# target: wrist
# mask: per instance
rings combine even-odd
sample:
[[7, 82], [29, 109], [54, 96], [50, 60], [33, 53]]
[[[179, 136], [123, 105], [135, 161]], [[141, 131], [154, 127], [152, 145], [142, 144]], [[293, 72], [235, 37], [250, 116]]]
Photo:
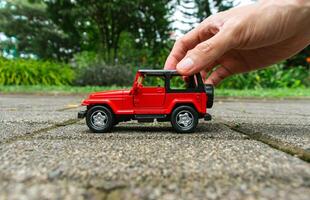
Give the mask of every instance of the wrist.
[[259, 0], [258, 2], [262, 4], [280, 4], [284, 5], [287, 4], [303, 7], [309, 7], [310, 9], [310, 0], [284, 0], [280, 1], [276, 0]]
[[260, 6], [259, 7], [262, 13], [278, 13], [276, 17], [280, 20], [283, 20], [280, 22], [287, 25], [284, 26], [289, 26], [290, 28], [290, 33], [295, 35], [299, 35], [303, 37], [304, 38], [310, 38], [310, 0], [281, 0], [283, 1], [275, 0], [259, 0], [258, 2]]
[[300, 24], [302, 24], [302, 27], [300, 31], [304, 38], [308, 40], [308, 44], [310, 40], [310, 19], [309, 21], [310, 15], [310, 0], [292, 0], [293, 3], [295, 7], [298, 11], [298, 15], [300, 18]]
[[298, 6], [307, 7], [309, 7], [310, 9], [310, 0], [290, 0]]

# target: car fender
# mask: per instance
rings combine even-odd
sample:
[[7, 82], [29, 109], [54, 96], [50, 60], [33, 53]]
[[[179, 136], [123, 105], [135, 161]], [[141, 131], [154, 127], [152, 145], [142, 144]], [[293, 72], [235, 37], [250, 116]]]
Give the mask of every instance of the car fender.
[[190, 99], [174, 99], [169, 106], [167, 110], [169, 114], [171, 113], [176, 106], [176, 105], [181, 104], [193, 105], [196, 110], [200, 113], [201, 112], [200, 109], [200, 104], [199, 104], [196, 102]]
[[112, 113], [116, 113], [116, 112], [118, 109], [115, 103], [112, 101], [108, 99], [88, 99], [84, 101], [88, 103], [85, 103], [83, 104], [91, 107], [98, 105], [106, 105], [114, 112]]

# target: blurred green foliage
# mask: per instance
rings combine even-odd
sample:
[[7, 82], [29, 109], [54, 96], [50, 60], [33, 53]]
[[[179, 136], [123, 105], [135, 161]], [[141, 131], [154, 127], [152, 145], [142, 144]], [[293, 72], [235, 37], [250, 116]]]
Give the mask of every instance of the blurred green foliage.
[[19, 59], [9, 60], [0, 57], [0, 85], [68, 85], [72, 83], [75, 76], [74, 72], [71, 67], [65, 64], [47, 61], [42, 61]]
[[74, 52], [78, 51], [78, 40], [64, 32], [58, 25], [54, 23], [46, 9], [47, 7], [44, 1], [38, 0], [12, 0], [10, 1], [6, 1], [5, 7], [0, 7], [0, 30], [11, 39], [4, 41], [0, 41], [0, 51], [10, 52], [12, 49], [14, 52], [14, 57], [28, 57], [31, 55], [43, 59], [47, 59], [66, 60], [73, 55]]
[[282, 64], [278, 64], [267, 68], [248, 73], [235, 75], [223, 81], [219, 86], [219, 88], [249, 89], [270, 88], [293, 88], [304, 87], [309, 86], [309, 70], [301, 66], [288, 68]]
[[77, 75], [74, 83], [75, 85], [84, 86], [88, 85], [97, 86], [109, 86], [113, 85], [122, 86], [128, 86], [132, 84], [134, 79], [136, 69], [130, 65], [113, 64], [108, 64], [104, 61], [102, 57], [99, 56], [93, 52], [82, 52], [82, 53], [75, 55], [72, 61], [72, 65]]
[[94, 51], [101, 55], [107, 63], [117, 63], [119, 59], [120, 43], [124, 40], [123, 36], [126, 34], [133, 38], [131, 41], [131, 50], [143, 50], [148, 49], [151, 53], [152, 57], [156, 57], [161, 49], [165, 48], [171, 31], [169, 19], [172, 7], [169, 0], [150, 1], [148, 0], [107, 0], [103, 1], [91, 0], [78, 0], [74, 1], [66, 0], [3, 0], [6, 2], [0, 9], [0, 31], [14, 40], [11, 42], [1, 42], [0, 50], [9, 52], [12, 47], [18, 56], [34, 55], [42, 59], [54, 59], [67, 61], [72, 57], [74, 53], [85, 51]]
[[[142, 40], [146, 39], [148, 43], [156, 38], [153, 36], [147, 40], [149, 31], [160, 33], [160, 36], [165, 35], [160, 30], [165, 30], [168, 24], [159, 24], [162, 18], [164, 19], [166, 12], [166, 1], [130, 0], [116, 0], [98, 1], [94, 0], [82, 1], [54, 0], [56, 1], [46, 1], [47, 11], [54, 22], [61, 27], [63, 31], [75, 38], [78, 38], [82, 50], [92, 50], [102, 54], [106, 62], [113, 63], [118, 59], [118, 55], [120, 39], [121, 34], [125, 32], [136, 35], [136, 39]], [[148, 27], [151, 22], [150, 17], [159, 19], [152, 23], [159, 26]]]
[[165, 44], [160, 48], [155, 51], [151, 46], [143, 46], [137, 47], [140, 46], [136, 44], [135, 39], [131, 34], [127, 33], [123, 33], [120, 38], [120, 41], [118, 54], [118, 58], [115, 63], [119, 63], [117, 64], [123, 63], [135, 66], [139, 66], [141, 68], [145, 68], [162, 69], [164, 65], [166, 58], [170, 51], [173, 44], [172, 40], [165, 41]]
[[[161, 0], [157, 1], [145, 0], [107, 0], [103, 1], [93, 0], [9, 0], [3, 0], [7, 2], [0, 9], [0, 31], [10, 38], [5, 41], [0, 41], [0, 55], [4, 52], [12, 52], [14, 58], [29, 57], [39, 59], [35, 60], [16, 59], [7, 60], [0, 57], [0, 85], [66, 85], [70, 84], [83, 86], [88, 85], [108, 85], [131, 86], [137, 68], [146, 68], [161, 69], [173, 45], [174, 41], [170, 36], [173, 32], [170, 19], [176, 5], [183, 5], [182, 14], [190, 18], [196, 17], [199, 21], [216, 12], [228, 9], [234, 5], [233, 0]], [[306, 61], [310, 54], [309, 47], [297, 55], [281, 64], [265, 69], [254, 72], [232, 76], [218, 86], [220, 88], [255, 89], [264, 88], [294, 88], [310, 86], [309, 63]], [[174, 82], [178, 88], [185, 84], [181, 79]], [[193, 13], [187, 6], [191, 6], [198, 11]], [[156, 85], [161, 80], [150, 81]], [[51, 61], [39, 61], [42, 60], [57, 60], [57, 62]]]
[[150, 76], [144, 75], [144, 79], [142, 83], [144, 87], [164, 87], [165, 85], [165, 77], [163, 76]]
[[[105, 63], [95, 52], [84, 52], [75, 56], [71, 64], [71, 66], [66, 64], [47, 61], [42, 61], [19, 59], [10, 60], [2, 58], [0, 60], [0, 84], [3, 85], [71, 85], [70, 84], [82, 86], [90, 85], [97, 86], [108, 86], [112, 85], [123, 86], [131, 86], [134, 79], [135, 74], [139, 67], [132, 65], [127, 65], [119, 64], [113, 65]], [[222, 89], [250, 89], [273, 88], [293, 88], [308, 87], [310, 84], [310, 74], [309, 70], [303, 67], [296, 67], [286, 68], [282, 63], [268, 68], [244, 74], [235, 75], [223, 81], [218, 87]], [[177, 87], [182, 87], [184, 83], [183, 79], [176, 79], [173, 84]], [[151, 82], [152, 85], [158, 85], [162, 84], [162, 80], [152, 79]]]

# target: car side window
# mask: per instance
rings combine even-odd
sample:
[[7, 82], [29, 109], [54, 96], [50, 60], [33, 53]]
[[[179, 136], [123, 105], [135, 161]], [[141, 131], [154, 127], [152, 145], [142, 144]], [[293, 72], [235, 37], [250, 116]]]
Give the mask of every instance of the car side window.
[[197, 82], [194, 76], [190, 76], [185, 78], [185, 81], [184, 78], [181, 76], [171, 76], [170, 79], [170, 87], [169, 89], [173, 91], [173, 90], [178, 91], [187, 91], [192, 90], [197, 88]]
[[165, 77], [163, 76], [159, 76], [145, 75], [144, 78], [143, 83], [142, 83], [144, 87], [165, 87]]

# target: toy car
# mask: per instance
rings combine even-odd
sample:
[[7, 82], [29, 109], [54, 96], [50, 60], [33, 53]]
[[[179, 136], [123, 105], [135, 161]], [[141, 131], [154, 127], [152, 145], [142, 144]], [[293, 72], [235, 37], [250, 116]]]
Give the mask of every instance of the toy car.
[[207, 120], [211, 120], [211, 115], [207, 113], [207, 108], [211, 108], [213, 104], [214, 90], [212, 85], [204, 85], [200, 73], [184, 78], [174, 70], [138, 70], [134, 81], [133, 86], [130, 90], [117, 90], [98, 92], [90, 94], [88, 98], [83, 101], [82, 105], [87, 107], [87, 110], [78, 112], [78, 118], [82, 118], [86, 117], [86, 123], [90, 130], [97, 133], [102, 133], [110, 131], [117, 123], [132, 120], [136, 120], [139, 122], [152, 122], [155, 120], [159, 122], [170, 121], [176, 132], [183, 133], [194, 132], [200, 118]]

